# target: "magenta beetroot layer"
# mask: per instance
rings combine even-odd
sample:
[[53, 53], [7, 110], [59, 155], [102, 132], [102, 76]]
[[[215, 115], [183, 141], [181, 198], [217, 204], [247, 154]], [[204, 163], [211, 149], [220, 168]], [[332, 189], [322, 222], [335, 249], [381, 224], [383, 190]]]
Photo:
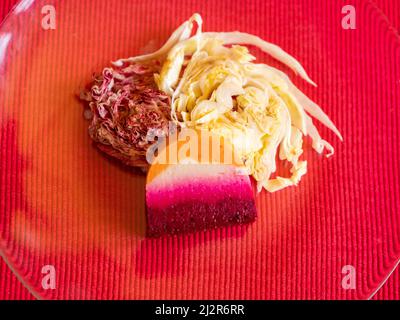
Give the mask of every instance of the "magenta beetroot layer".
[[153, 237], [169, 234], [175, 234], [220, 227], [240, 223], [248, 223], [254, 221], [257, 215], [253, 193], [249, 176], [236, 174], [234, 168], [226, 165], [176, 165], [167, 170], [148, 183], [146, 189], [147, 235]]

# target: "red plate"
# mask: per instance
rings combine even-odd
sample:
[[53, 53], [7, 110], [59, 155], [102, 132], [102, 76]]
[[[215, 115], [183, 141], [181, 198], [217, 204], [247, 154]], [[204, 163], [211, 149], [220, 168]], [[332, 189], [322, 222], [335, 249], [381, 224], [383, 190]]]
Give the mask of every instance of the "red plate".
[[[278, 1], [223, 1], [213, 2], [177, 1], [170, 3], [159, 1], [24, 1], [7, 19], [0, 29], [0, 180], [0, 247], [3, 257], [33, 294], [41, 298], [93, 298], [215, 299], [252, 298], [256, 299], [347, 298], [369, 298], [395, 267], [400, 258], [400, 193], [399, 162], [400, 40], [386, 20], [369, 1], [353, 1], [356, 11], [356, 30], [343, 30], [342, 23], [344, 1], [332, 1], [328, 5], [316, 0], [286, 2]], [[98, 72], [112, 60], [136, 54], [161, 45], [175, 27], [190, 16], [195, 11], [203, 16], [206, 31], [239, 30], [256, 34], [281, 46], [300, 60], [319, 87], [313, 88], [295, 77], [291, 71], [256, 50], [259, 59], [285, 70], [308, 95], [322, 105], [341, 130], [345, 141], [341, 143], [323, 127], [320, 132], [336, 147], [336, 155], [328, 160], [315, 154], [307, 142], [305, 156], [309, 164], [309, 171], [298, 187], [271, 194], [264, 192], [257, 196], [259, 219], [248, 227], [233, 227], [155, 240], [145, 239], [144, 177], [106, 157], [92, 146], [76, 93], [89, 81], [93, 72]], [[48, 4], [54, 5], [56, 12], [56, 30], [42, 29], [42, 7]], [[46, 285], [46, 265], [55, 266], [55, 289], [43, 288], [43, 277]], [[347, 270], [354, 270], [355, 289], [350, 289], [342, 285], [348, 283]]]

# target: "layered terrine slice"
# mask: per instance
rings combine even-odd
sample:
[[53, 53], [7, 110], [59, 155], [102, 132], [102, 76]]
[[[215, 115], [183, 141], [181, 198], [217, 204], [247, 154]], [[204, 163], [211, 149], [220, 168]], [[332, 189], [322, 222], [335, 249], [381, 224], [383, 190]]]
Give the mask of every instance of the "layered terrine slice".
[[151, 237], [156, 237], [168, 234], [184, 233], [236, 224], [248, 223], [254, 221], [257, 215], [252, 185], [249, 176], [243, 173], [238, 166], [227, 164], [211, 164], [197, 163], [193, 159], [189, 161], [181, 161], [185, 163], [165, 164], [154, 164], [150, 167], [147, 178], [146, 187], [147, 235]]

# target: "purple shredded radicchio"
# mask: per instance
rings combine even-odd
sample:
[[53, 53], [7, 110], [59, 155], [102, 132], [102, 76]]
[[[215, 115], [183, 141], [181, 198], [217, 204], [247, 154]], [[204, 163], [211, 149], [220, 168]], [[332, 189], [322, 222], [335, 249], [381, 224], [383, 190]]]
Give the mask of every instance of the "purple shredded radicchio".
[[105, 68], [101, 76], [95, 77], [90, 90], [81, 93], [81, 99], [88, 101], [92, 117], [89, 132], [90, 136], [96, 143], [99, 149], [111, 156], [117, 158], [127, 165], [145, 168], [149, 166], [146, 160], [146, 151], [155, 142], [146, 140], [149, 131], [157, 132], [157, 136], [167, 135], [170, 116], [170, 100], [169, 96], [158, 90], [154, 80], [154, 73], [159, 72], [160, 65], [156, 63], [146, 64], [139, 64], [135, 63], [113, 68]]

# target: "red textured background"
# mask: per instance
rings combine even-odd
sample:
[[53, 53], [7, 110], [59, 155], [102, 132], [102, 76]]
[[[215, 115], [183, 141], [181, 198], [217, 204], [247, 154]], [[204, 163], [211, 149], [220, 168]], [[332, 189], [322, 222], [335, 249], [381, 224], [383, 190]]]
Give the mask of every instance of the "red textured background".
[[[396, 225], [399, 221], [388, 216], [385, 211], [379, 210], [369, 210], [369, 206], [376, 208], [387, 208], [385, 204], [375, 203], [374, 202], [368, 203], [368, 197], [376, 197], [377, 202], [381, 201], [384, 202], [389, 192], [393, 192], [395, 197], [399, 198], [398, 187], [398, 176], [389, 181], [393, 188], [387, 189], [383, 186], [378, 186], [377, 189], [361, 188], [355, 186], [353, 191], [357, 191], [358, 195], [356, 200], [358, 204], [367, 203], [364, 208], [363, 219], [377, 219], [386, 231], [381, 234], [388, 236], [398, 237], [398, 225]], [[4, 262], [0, 262], [0, 299], [33, 299], [29, 293], [16, 278]], [[392, 0], [377, 0], [368, 2], [371, 6], [376, 8], [381, 11], [383, 19], [382, 24], [390, 24], [394, 30], [400, 30], [400, 1]], [[399, 267], [375, 296], [376, 299], [399, 299], [400, 277]], [[351, 124], [345, 122], [345, 116], [335, 116], [335, 112], [330, 110], [335, 120], [338, 119], [339, 126], [344, 133], [345, 138], [354, 133], [368, 134], [362, 128], [358, 128], [360, 132], [351, 128]], [[321, 292], [298, 294], [291, 294], [290, 292], [283, 295], [284, 298], [296, 298], [331, 297], [330, 293], [322, 294]], [[398, 107], [392, 102], [397, 100], [395, 100], [392, 95], [399, 97], [398, 89], [394, 92], [386, 92], [387, 96], [387, 101], [375, 101], [381, 108]], [[396, 130], [391, 127], [395, 123], [399, 124], [399, 114], [398, 109], [393, 114], [392, 122], [388, 119], [383, 120], [379, 118], [379, 114], [374, 114], [377, 120], [387, 121], [388, 128], [389, 132], [398, 134]], [[0, 6], [0, 17], [2, 20], [5, 15], [12, 7], [15, 1], [3, 0]], [[317, 242], [309, 247], [310, 252], [318, 252], [322, 255], [327, 252], [320, 252]], [[380, 164], [371, 164], [370, 166], [366, 165], [360, 165], [366, 170], [376, 170]], [[382, 250], [369, 243], [364, 250]], [[395, 210], [398, 209], [398, 202], [391, 201], [389, 205], [395, 205], [391, 209]], [[373, 90], [374, 87], [365, 86], [363, 90]], [[337, 214], [349, 214], [345, 211], [337, 210]], [[379, 181], [385, 184], [387, 180], [382, 181], [377, 178], [373, 177], [374, 181]], [[390, 146], [399, 149], [398, 140], [394, 140], [397, 145]], [[399, 52], [399, 45], [400, 41], [397, 41], [397, 49], [392, 52]], [[345, 203], [342, 203], [342, 208], [355, 208], [351, 206], [347, 207]], [[374, 41], [379, 42], [375, 35], [371, 35]], [[313, 236], [318, 240], [322, 235], [318, 234]], [[348, 152], [339, 147], [338, 152]], [[351, 137], [344, 143], [352, 143]], [[375, 46], [379, 51], [379, 45], [384, 45], [379, 43]], [[346, 219], [346, 216], [338, 218], [338, 222], [342, 218]], [[318, 157], [315, 157], [313, 161], [318, 161]], [[393, 75], [386, 78], [394, 79]], [[344, 41], [352, 41], [349, 39], [344, 39]], [[350, 213], [349, 217], [355, 219]], [[279, 276], [284, 277], [284, 272]], [[397, 70], [393, 68], [393, 74]], [[398, 155], [394, 151], [392, 155]], [[373, 241], [379, 241], [379, 239], [373, 239]], [[324, 290], [320, 286], [318, 290]], [[366, 113], [362, 115], [369, 117]], [[368, 253], [361, 253], [362, 256]], [[329, 250], [329, 248], [324, 248], [324, 250]], [[350, 255], [352, 249], [349, 248]], [[272, 298], [277, 297], [272, 294]], [[356, 179], [352, 182], [357, 183]], [[322, 218], [331, 218], [327, 217], [322, 216]], [[393, 165], [391, 162], [387, 165]], [[393, 168], [399, 168], [395, 166]]]

